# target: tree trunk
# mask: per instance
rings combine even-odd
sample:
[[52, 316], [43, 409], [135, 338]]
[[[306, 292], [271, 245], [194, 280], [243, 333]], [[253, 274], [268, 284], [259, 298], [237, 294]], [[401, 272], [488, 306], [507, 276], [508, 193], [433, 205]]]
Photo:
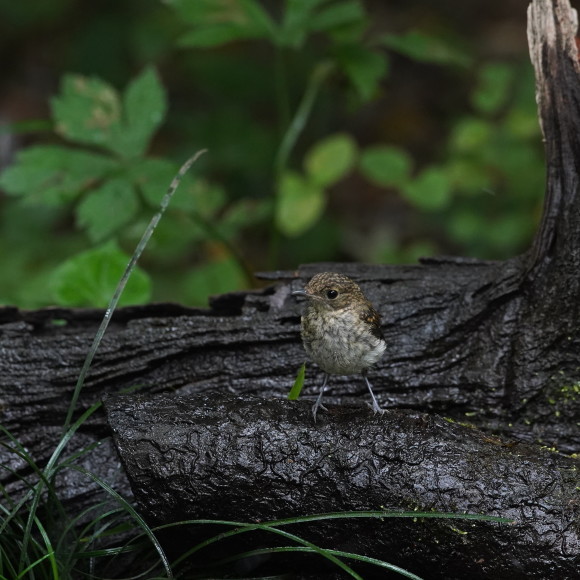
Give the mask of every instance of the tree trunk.
[[[298, 334], [299, 307], [289, 295], [314, 273], [327, 270], [340, 271], [356, 279], [383, 316], [383, 329], [388, 345], [387, 354], [371, 375], [374, 391], [384, 408], [405, 408], [469, 422], [484, 431], [539, 445], [533, 465], [540, 468], [547, 457], [539, 449], [540, 444], [575, 454], [580, 447], [580, 338], [579, 329], [580, 213], [579, 209], [580, 105], [579, 66], [575, 41], [576, 17], [567, 0], [534, 0], [528, 12], [530, 53], [535, 68], [540, 119], [545, 140], [548, 171], [543, 219], [529, 253], [500, 263], [458, 258], [428, 259], [415, 266], [370, 266], [351, 264], [320, 264], [301, 267], [297, 272], [276, 272], [262, 276], [280, 282], [264, 290], [231, 294], [215, 298], [207, 311], [171, 305], [154, 305], [121, 309], [116, 313], [89, 374], [78, 405], [78, 414], [106, 395], [137, 386], [140, 395], [164, 392], [217, 398], [222, 393], [243, 395], [241, 407], [250, 396], [284, 399], [305, 356]], [[0, 308], [0, 383], [2, 423], [25, 446], [40, 465], [46, 463], [58, 441], [76, 379], [103, 312], [94, 310], [47, 309], [34, 312]], [[86, 467], [127, 495], [131, 492], [110, 440], [84, 457]], [[474, 488], [474, 477], [453, 490], [451, 505], [462, 506], [475, 493], [484, 495], [483, 501], [466, 507], [507, 506], [509, 488]], [[427, 417], [423, 421], [436, 423], [445, 453], [425, 445], [426, 458], [436, 466], [442, 483], [453, 458], [452, 446], [458, 426]], [[96, 501], [98, 489], [75, 472], [64, 472], [59, 493], [76, 509]], [[356, 378], [332, 377], [330, 402], [365, 404], [367, 387]], [[19, 456], [1, 447], [0, 463], [9, 468], [0, 472], [1, 482], [16, 493], [31, 470]], [[286, 426], [272, 413], [268, 420], [273, 433], [288, 428], [287, 440], [315, 439], [320, 430], [306, 416], [296, 415]], [[71, 444], [71, 451], [88, 446], [110, 433], [104, 414], [99, 412], [86, 423]], [[306, 395], [316, 393], [323, 375], [314, 367], [308, 366]], [[503, 445], [493, 445], [498, 454], [493, 461], [512, 461], [514, 473], [522, 467], [514, 452], [507, 454]], [[413, 430], [413, 416], [394, 412], [381, 419], [388, 423], [406, 417], [396, 428]], [[576, 469], [573, 459], [559, 458], [538, 471], [538, 478], [549, 469]], [[421, 509], [444, 505], [433, 501], [434, 486], [414, 498]], [[377, 428], [377, 420], [365, 412], [351, 415], [362, 429]], [[252, 517], [262, 519], [274, 513], [283, 516], [285, 504], [263, 506]], [[297, 412], [303, 405], [273, 400], [268, 405], [284, 414]], [[355, 427], [334, 420], [334, 409], [324, 424], [337, 435]], [[514, 553], [509, 575], [523, 573], [527, 553]], [[578, 497], [568, 503], [555, 530], [565, 530], [569, 509], [578, 510]], [[361, 503], [345, 494], [339, 509], [365, 508]], [[380, 498], [385, 505], [398, 505], [403, 489]], [[320, 503], [307, 502], [309, 512], [324, 511], [329, 505], [321, 499]], [[198, 513], [202, 514], [208, 498], [199, 497]], [[203, 407], [210, 418], [216, 416], [209, 403]], [[368, 461], [362, 450], [352, 461]], [[498, 493], [504, 503], [491, 503]], [[561, 544], [562, 554], [571, 547]], [[127, 466], [133, 460], [123, 454]]]

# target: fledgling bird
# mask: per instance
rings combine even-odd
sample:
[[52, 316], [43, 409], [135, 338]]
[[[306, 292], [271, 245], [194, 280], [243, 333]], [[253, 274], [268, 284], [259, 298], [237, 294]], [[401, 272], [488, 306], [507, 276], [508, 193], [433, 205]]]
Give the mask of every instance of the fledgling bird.
[[380, 326], [380, 316], [355, 282], [346, 276], [338, 273], [326, 272], [315, 275], [302, 290], [294, 291], [292, 295], [305, 296], [308, 300], [305, 311], [301, 319], [301, 334], [304, 347], [308, 355], [325, 373], [322, 388], [312, 410], [315, 422], [318, 408], [326, 409], [322, 404], [322, 397], [327, 384], [329, 374], [345, 375], [362, 374], [372, 398], [372, 407], [375, 413], [382, 413], [366, 374], [368, 369], [378, 361], [385, 352], [386, 344]]

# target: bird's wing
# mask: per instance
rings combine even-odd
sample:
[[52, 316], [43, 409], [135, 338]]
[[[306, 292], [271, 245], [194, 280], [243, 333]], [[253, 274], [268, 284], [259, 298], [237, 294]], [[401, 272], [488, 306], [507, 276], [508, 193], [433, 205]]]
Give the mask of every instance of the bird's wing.
[[381, 318], [378, 312], [369, 304], [360, 314], [362, 320], [369, 325], [371, 333], [377, 338], [385, 340], [381, 328]]

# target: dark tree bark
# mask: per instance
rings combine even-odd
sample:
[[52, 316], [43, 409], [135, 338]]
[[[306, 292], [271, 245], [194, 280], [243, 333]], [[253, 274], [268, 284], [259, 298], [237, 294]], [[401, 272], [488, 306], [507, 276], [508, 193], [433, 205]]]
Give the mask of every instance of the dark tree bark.
[[[580, 548], [578, 489], [580, 477], [570, 458], [523, 444], [506, 444], [477, 430], [414, 411], [393, 410], [381, 416], [359, 407], [335, 407], [318, 426], [312, 428], [309, 403], [287, 404], [284, 400], [228, 395], [117, 397], [107, 400], [108, 414], [118, 448], [138, 502], [155, 524], [201, 517], [228, 520], [234, 513], [239, 521], [271, 520], [314, 513], [371, 509], [409, 511], [419, 506], [426, 511], [497, 514], [514, 520], [513, 524], [447, 520], [351, 520], [293, 530], [326, 547], [379, 557], [429, 579], [577, 578]], [[315, 566], [310, 567], [313, 577], [318, 577]]]
[[[389, 346], [385, 357], [372, 373], [373, 388], [384, 407], [407, 408], [470, 422], [482, 430], [575, 454], [580, 447], [580, 338], [579, 329], [580, 213], [579, 209], [580, 103], [579, 65], [574, 37], [576, 24], [567, 0], [534, 0], [529, 11], [530, 50], [536, 73], [540, 119], [545, 140], [548, 171], [543, 219], [529, 253], [501, 263], [452, 258], [423, 260], [418, 266], [370, 266], [347, 264], [323, 264], [301, 267], [297, 272], [275, 272], [264, 277], [281, 281], [265, 290], [227, 295], [213, 299], [209, 310], [189, 309], [173, 305], [154, 305], [118, 310], [99, 351], [78, 405], [78, 414], [108, 394], [136, 386], [144, 394], [167, 392], [182, 395], [231, 393], [283, 399], [292, 383], [297, 369], [305, 358], [298, 334], [299, 308], [289, 294], [317, 271], [336, 270], [356, 278], [383, 316], [383, 330]], [[2, 422], [27, 448], [40, 465], [46, 462], [61, 435], [61, 426], [80, 369], [101, 317], [102, 311], [53, 309], [31, 312], [0, 308], [0, 383]], [[131, 493], [110, 441], [84, 458], [87, 467], [105, 480], [114, 482], [121, 493]], [[70, 472], [63, 475], [61, 493], [75, 508], [95, 501], [96, 487]], [[337, 376], [330, 382], [334, 403], [366, 402], [366, 388], [360, 380]], [[13, 453], [0, 447], [0, 463], [11, 468], [0, 472], [1, 482], [16, 491], [31, 470]], [[88, 445], [110, 433], [103, 412], [92, 417], [71, 444], [72, 450]], [[321, 431], [307, 421], [288, 423], [288, 438], [298, 440], [305, 432], [314, 436]], [[468, 478], [455, 494], [456, 506], [472, 493], [478, 480]], [[311, 366], [307, 375], [306, 395], [316, 393], [322, 375]], [[442, 440], [453, 437], [456, 427], [450, 423], [437, 424]], [[357, 422], [376, 424], [370, 414], [353, 415]], [[514, 554], [513, 575], [518, 573], [521, 554]], [[282, 428], [275, 416], [270, 418], [272, 431]], [[442, 467], [450, 465], [448, 456], [437, 457]], [[294, 403], [276, 402], [289, 413]], [[427, 494], [419, 506], [431, 506], [431, 497]], [[312, 511], [328, 511], [323, 500]], [[497, 444], [498, 460], [504, 457], [504, 448]], [[564, 529], [567, 516], [563, 514], [558, 529]], [[514, 454], [514, 470], [520, 468]], [[491, 488], [489, 494], [505, 493]]]

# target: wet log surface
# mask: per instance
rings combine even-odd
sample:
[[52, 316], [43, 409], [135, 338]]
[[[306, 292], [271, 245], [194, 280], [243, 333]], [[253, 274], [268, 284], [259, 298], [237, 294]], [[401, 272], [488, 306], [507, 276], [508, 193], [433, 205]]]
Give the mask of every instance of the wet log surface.
[[[427, 511], [498, 515], [513, 519], [513, 524], [425, 519], [415, 523], [412, 519], [350, 520], [324, 525], [292, 526], [292, 531], [322, 546], [377, 557], [429, 579], [522, 577], [529, 578], [573, 578], [578, 572], [580, 541], [578, 493], [580, 478], [576, 462], [567, 457], [523, 444], [507, 444], [477, 430], [414, 411], [391, 410], [380, 416], [367, 409], [349, 406], [332, 407], [312, 428], [309, 404], [246, 396], [220, 395], [142, 397], [133, 395], [108, 399], [106, 405], [115, 440], [140, 507], [154, 524], [205, 518], [253, 522], [258, 514], [262, 521], [316, 513], [374, 509], [412, 511], [418, 506]], [[370, 570], [363, 577], [375, 577]]]
[[[167, 304], [120, 309], [115, 315], [97, 355], [78, 404], [77, 415], [106, 396], [136, 387], [135, 404], [144, 405], [140, 397], [160, 393], [204, 397], [219, 404], [222, 394], [238, 395], [262, 397], [282, 413], [268, 416], [272, 431], [280, 430], [279, 417], [299, 413], [284, 424], [297, 426], [288, 438], [313, 437], [320, 432], [303, 412], [303, 404], [283, 401], [304, 358], [298, 330], [300, 307], [289, 295], [317, 271], [340, 271], [356, 279], [381, 313], [389, 350], [370, 375], [377, 398], [385, 408], [408, 410], [384, 417], [407, 417], [398, 427], [412, 429], [411, 411], [429, 414], [420, 420], [437, 423], [437, 432], [451, 454], [456, 425], [433, 418], [434, 413], [476, 426], [488, 435], [495, 434], [536, 445], [537, 461], [561, 471], [563, 461], [541, 451], [540, 446], [555, 447], [563, 453], [577, 453], [580, 448], [580, 300], [580, 195], [577, 161], [580, 157], [580, 84], [573, 14], [566, 0], [534, 0], [529, 13], [530, 52], [536, 72], [539, 110], [545, 140], [548, 171], [544, 215], [530, 252], [504, 262], [490, 262], [457, 258], [428, 259], [415, 266], [368, 266], [357, 264], [320, 264], [264, 275], [277, 283], [265, 289], [216, 297], [206, 311]], [[102, 316], [103, 311], [55, 309], [28, 312], [9, 307], [0, 309], [0, 375], [1, 421], [42, 466], [48, 460], [61, 435], [62, 425], [78, 374]], [[85, 466], [125, 495], [132, 493], [111, 440], [107, 439], [83, 459]], [[99, 488], [75, 472], [64, 472], [59, 480], [61, 494], [76, 510], [97, 500]], [[364, 383], [355, 377], [332, 377], [328, 402], [365, 405], [367, 395]], [[32, 471], [17, 455], [2, 447], [0, 451], [0, 481], [13, 492]], [[104, 412], [93, 415], [69, 445], [70, 453], [111, 435]], [[376, 418], [352, 411], [351, 425], [329, 416], [333, 430], [376, 428]], [[315, 394], [323, 376], [312, 364], [308, 369], [306, 395]], [[503, 445], [492, 445], [501, 461], [514, 461], [513, 470], [520, 466], [515, 454], [507, 454]], [[467, 489], [454, 488], [455, 506], [465, 505]], [[527, 556], [513, 553], [512, 576]], [[508, 489], [490, 487], [489, 494], [511, 497]], [[564, 509], [556, 530], [565, 530], [568, 514]], [[307, 505], [313, 511], [328, 511], [323, 503]], [[441, 457], [439, 466], [451, 466], [450, 457]], [[394, 495], [391, 502], [383, 495], [385, 505], [399, 505]], [[431, 495], [418, 507], [433, 505]], [[204, 402], [209, 418], [216, 412]], [[255, 519], [270, 517], [257, 512]], [[347, 495], [341, 509], [348, 509]]]

